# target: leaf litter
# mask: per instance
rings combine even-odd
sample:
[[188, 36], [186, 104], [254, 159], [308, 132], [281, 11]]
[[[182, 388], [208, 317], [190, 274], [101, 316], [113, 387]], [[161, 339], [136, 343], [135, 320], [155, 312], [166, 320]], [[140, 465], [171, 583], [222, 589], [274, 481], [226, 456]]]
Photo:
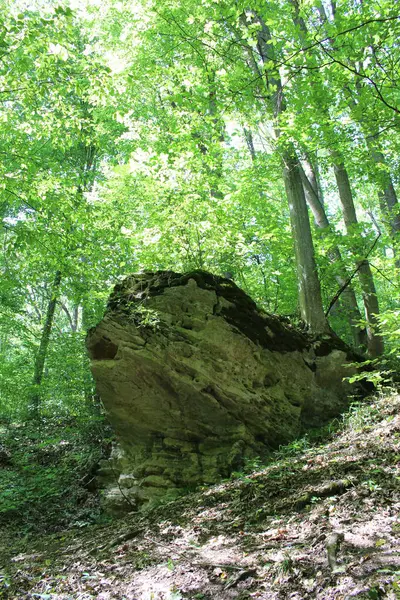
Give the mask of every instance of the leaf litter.
[[70, 529], [51, 535], [18, 537], [12, 528], [3, 528], [0, 544], [0, 599], [83, 600], [234, 600], [254, 599], [267, 600], [400, 599], [400, 395], [386, 393], [344, 416], [344, 425], [321, 445], [294, 445], [281, 449], [270, 464], [165, 504], [137, 513], [131, 513], [109, 524]]

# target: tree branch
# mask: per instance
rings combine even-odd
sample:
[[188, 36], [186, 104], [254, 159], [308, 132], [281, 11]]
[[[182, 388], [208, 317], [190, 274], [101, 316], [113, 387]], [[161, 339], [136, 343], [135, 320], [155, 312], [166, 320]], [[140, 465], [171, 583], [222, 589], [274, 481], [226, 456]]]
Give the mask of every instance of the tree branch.
[[355, 276], [362, 266], [368, 263], [368, 258], [374, 249], [378, 241], [381, 236], [381, 233], [379, 233], [366, 255], [358, 264], [354, 271], [341, 288], [340, 288], [332, 299], [325, 313], [326, 318], [328, 316], [332, 308], [346, 288], [348, 287], [352, 280]]

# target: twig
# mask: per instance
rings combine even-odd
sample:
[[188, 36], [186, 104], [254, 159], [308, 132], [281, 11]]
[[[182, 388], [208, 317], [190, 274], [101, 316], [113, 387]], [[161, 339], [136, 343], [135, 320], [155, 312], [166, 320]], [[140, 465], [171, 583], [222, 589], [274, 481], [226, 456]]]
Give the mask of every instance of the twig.
[[129, 541], [135, 538], [141, 530], [139, 529], [134, 529], [122, 534], [116, 538], [111, 542], [108, 545], [109, 548], [116, 546], [124, 542]]
[[99, 551], [105, 550], [109, 551], [114, 547], [122, 543], [130, 540], [136, 537], [140, 533], [141, 529], [134, 529], [127, 532], [115, 538], [111, 541], [101, 545], [95, 545], [97, 546], [91, 550], [90, 554], [95, 554]]
[[382, 270], [377, 267], [371, 263], [369, 261], [370, 266], [374, 268], [378, 273], [392, 285], [397, 288], [398, 288], [398, 284], [395, 283], [386, 276], [382, 271]]

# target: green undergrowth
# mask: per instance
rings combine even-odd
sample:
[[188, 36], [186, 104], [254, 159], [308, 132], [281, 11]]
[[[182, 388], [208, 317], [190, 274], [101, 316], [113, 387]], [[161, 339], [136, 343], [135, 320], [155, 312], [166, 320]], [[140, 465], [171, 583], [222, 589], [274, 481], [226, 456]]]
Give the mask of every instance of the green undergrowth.
[[102, 417], [93, 417], [85, 419], [63, 417], [65, 418], [44, 418], [40, 422], [30, 421], [21, 424], [13, 423], [1, 426], [0, 451], [0, 525], [14, 528], [21, 533], [58, 530], [70, 525], [82, 526], [99, 518], [98, 500], [94, 476], [99, 460], [107, 454], [111, 434]]

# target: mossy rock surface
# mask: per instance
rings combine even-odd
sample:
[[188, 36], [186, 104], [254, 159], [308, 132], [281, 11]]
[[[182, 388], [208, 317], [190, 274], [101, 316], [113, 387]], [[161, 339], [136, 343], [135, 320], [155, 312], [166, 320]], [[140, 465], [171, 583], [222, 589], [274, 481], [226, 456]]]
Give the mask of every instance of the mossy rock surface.
[[210, 483], [241, 468], [246, 459], [267, 454], [270, 450], [295, 438], [304, 427], [320, 425], [345, 408], [350, 387], [341, 380], [356, 370], [345, 366], [358, 359], [343, 342], [333, 335], [316, 339], [293, 327], [283, 319], [259, 310], [253, 300], [232, 281], [202, 271], [180, 274], [168, 271], [130, 275], [116, 286], [110, 298], [104, 319], [88, 333], [87, 343], [96, 384], [120, 443], [118, 475], [135, 477], [137, 484], [126, 490], [133, 502], [144, 502], [202, 483]]

